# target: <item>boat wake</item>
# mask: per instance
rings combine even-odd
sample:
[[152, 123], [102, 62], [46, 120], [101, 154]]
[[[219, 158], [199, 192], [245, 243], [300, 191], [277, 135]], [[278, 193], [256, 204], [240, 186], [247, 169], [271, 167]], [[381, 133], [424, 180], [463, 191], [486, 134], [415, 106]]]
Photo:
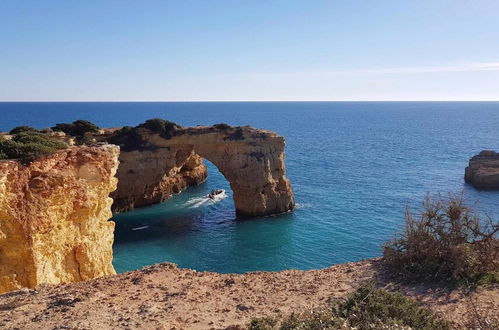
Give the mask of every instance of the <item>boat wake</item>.
[[190, 200], [184, 204], [185, 207], [192, 208], [197, 208], [215, 204], [226, 198], [227, 196], [225, 192], [213, 196], [212, 198], [206, 197], [197, 197]]
[[150, 227], [147, 225], [146, 226], [142, 226], [133, 228], [130, 229], [133, 231], [142, 230]]

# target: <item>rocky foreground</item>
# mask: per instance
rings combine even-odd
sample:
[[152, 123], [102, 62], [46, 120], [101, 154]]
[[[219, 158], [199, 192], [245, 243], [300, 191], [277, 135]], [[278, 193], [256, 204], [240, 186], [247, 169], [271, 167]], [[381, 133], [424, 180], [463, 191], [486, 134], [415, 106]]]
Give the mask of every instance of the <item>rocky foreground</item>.
[[429, 306], [459, 329], [471, 324], [480, 325], [480, 322], [498, 321], [499, 299], [499, 286], [484, 287], [474, 291], [454, 290], [422, 285], [405, 285], [389, 280], [379, 260], [374, 259], [353, 263], [342, 264], [321, 270], [302, 271], [290, 270], [279, 272], [257, 272], [245, 274], [222, 274], [181, 269], [172, 264], [160, 264], [136, 271], [73, 284], [39, 287], [35, 290], [26, 289], [0, 295], [0, 328], [11, 329], [223, 329], [243, 329], [253, 317], [285, 315], [327, 305], [331, 301], [343, 298], [363, 282], [373, 280], [381, 287], [402, 292]]

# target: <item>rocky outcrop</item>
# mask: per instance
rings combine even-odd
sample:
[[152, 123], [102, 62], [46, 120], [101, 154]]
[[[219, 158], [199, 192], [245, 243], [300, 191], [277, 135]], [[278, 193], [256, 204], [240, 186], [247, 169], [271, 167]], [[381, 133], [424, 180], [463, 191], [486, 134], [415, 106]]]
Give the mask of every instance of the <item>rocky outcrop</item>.
[[481, 151], [479, 154], [472, 157], [469, 162], [469, 166], [465, 170], [465, 181], [477, 189], [484, 190], [499, 190], [499, 153], [492, 151]]
[[122, 212], [131, 210], [137, 207], [141, 207], [159, 203], [167, 199], [173, 194], [177, 193], [189, 186], [200, 184], [207, 178], [207, 170], [200, 156], [196, 154], [191, 150], [180, 149], [172, 147], [170, 148], [159, 148], [151, 150], [146, 150], [122, 151], [119, 158], [120, 164], [117, 174], [118, 182], [118, 189], [111, 194], [114, 201], [112, 208], [114, 212]]
[[[206, 158], [215, 164], [228, 181], [232, 189], [237, 214], [247, 216], [264, 216], [285, 212], [294, 209], [294, 197], [290, 182], [285, 176], [284, 153], [284, 138], [275, 133], [248, 127], [233, 127], [226, 125], [183, 128], [160, 120], [160, 128], [153, 126], [122, 129], [118, 135], [111, 133], [123, 148], [110, 144], [106, 145], [71, 147], [34, 160], [28, 163], [14, 160], [0, 160], [0, 293], [24, 287], [32, 288], [42, 283], [54, 284], [76, 282], [114, 273], [112, 262], [112, 250], [114, 223], [110, 221], [112, 203], [115, 211], [123, 211], [160, 202], [190, 185], [198, 184], [206, 179], [207, 172], [201, 158]], [[100, 140], [109, 140], [109, 131], [95, 137]]]
[[263, 216], [277, 214], [294, 209], [294, 197], [291, 185], [285, 174], [284, 138], [272, 132], [256, 129], [248, 126], [242, 127], [232, 127], [227, 125], [188, 127], [172, 126], [166, 130], [146, 128], [140, 125], [135, 128], [127, 128], [119, 139], [112, 140], [123, 148], [120, 157], [121, 164], [117, 175], [119, 180], [118, 189], [112, 196], [115, 200], [113, 208], [117, 211], [128, 210], [138, 206], [144, 206], [160, 202], [188, 185], [201, 183], [206, 177], [206, 169], [201, 162], [201, 157], [211, 161], [227, 179], [231, 187], [237, 214], [244, 216]]
[[116, 188], [116, 180], [114, 176], [118, 167], [119, 147], [107, 145], [95, 147], [75, 147], [55, 152], [51, 155], [37, 159], [26, 166], [14, 160], [0, 161], [0, 293], [23, 287], [34, 287], [41, 283], [60, 283], [75, 282], [115, 273], [112, 263], [112, 250], [114, 223], [108, 220], [111, 216], [111, 199], [108, 194]]

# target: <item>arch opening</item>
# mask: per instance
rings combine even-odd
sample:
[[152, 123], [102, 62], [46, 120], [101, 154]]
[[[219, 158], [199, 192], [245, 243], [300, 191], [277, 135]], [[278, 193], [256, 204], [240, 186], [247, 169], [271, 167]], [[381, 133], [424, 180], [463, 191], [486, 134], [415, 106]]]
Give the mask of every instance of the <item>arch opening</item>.
[[120, 166], [118, 170], [118, 190], [111, 195], [114, 199], [113, 210], [119, 212], [130, 210], [134, 208], [159, 203], [189, 186], [196, 185], [204, 181], [207, 176], [206, 166], [202, 162], [202, 158], [212, 162], [228, 181], [233, 192], [234, 205], [238, 216], [264, 216], [286, 212], [294, 208], [294, 197], [290, 182], [285, 176], [284, 153], [284, 138], [272, 132], [259, 130], [249, 127], [220, 127], [196, 127], [180, 128], [167, 136], [142, 128], [138, 128], [143, 147], [132, 150], [123, 150], [120, 154]]

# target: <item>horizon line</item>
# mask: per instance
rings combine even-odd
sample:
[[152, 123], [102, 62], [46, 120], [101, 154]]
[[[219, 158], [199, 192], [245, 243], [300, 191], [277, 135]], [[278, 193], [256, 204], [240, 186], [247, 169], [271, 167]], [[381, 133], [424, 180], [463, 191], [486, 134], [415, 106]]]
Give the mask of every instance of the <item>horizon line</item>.
[[499, 99], [483, 99], [479, 100], [467, 99], [459, 100], [451, 99], [433, 100], [428, 100], [0, 100], [0, 103], [225, 103], [236, 102], [240, 103], [275, 102], [297, 102], [295, 103], [304, 102], [499, 102]]

